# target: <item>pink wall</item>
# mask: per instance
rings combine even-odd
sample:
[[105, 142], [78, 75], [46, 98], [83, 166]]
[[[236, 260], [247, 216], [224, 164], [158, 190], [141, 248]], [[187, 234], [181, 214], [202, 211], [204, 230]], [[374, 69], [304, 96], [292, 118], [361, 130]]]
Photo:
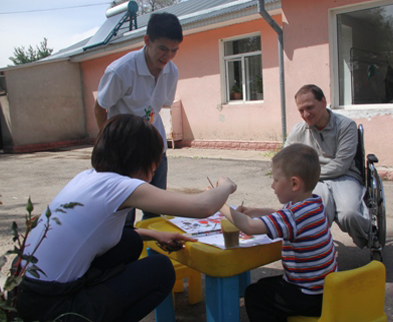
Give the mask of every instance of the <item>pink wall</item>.
[[[246, 22], [223, 28], [199, 33], [185, 37], [179, 52], [174, 61], [179, 68], [180, 76], [176, 98], [181, 100], [184, 108], [183, 127], [185, 139], [214, 140], [228, 140], [265, 141], [280, 140], [281, 130], [277, 127], [280, 123], [280, 108], [278, 80], [278, 49], [277, 36], [264, 20], [260, 19], [254, 21]], [[221, 92], [226, 90], [221, 88], [219, 40], [260, 31], [262, 44], [262, 60], [265, 98], [263, 102], [231, 105], [223, 104], [221, 111]]]
[[[282, 0], [285, 58], [286, 103], [287, 117], [287, 132], [289, 133], [293, 125], [301, 120], [294, 102], [294, 95], [301, 86], [308, 83], [314, 83], [322, 88], [330, 104], [331, 101], [331, 85], [334, 77], [331, 73], [330, 64], [333, 60], [329, 52], [329, 21], [328, 10], [344, 6], [370, 1], [354, 0], [327, 0], [323, 1], [307, 0]], [[350, 113], [344, 112], [347, 116], [352, 118], [357, 124], [363, 124], [365, 131], [365, 137], [366, 153], [374, 153], [380, 158], [379, 167], [391, 167], [393, 163], [393, 143], [385, 137], [393, 137], [393, 130], [390, 126], [392, 115], [381, 115], [370, 117], [364, 112], [355, 110]]]
[[95, 120], [93, 107], [95, 102], [96, 94], [99, 82], [107, 66], [113, 61], [119, 58], [128, 52], [123, 52], [115, 54], [92, 60], [81, 63], [82, 77], [83, 88], [84, 98], [84, 102], [86, 117], [86, 130], [90, 138], [95, 138], [98, 132]]
[[[277, 36], [264, 20], [260, 19], [216, 30], [208, 31], [186, 36], [174, 61], [179, 68], [180, 74], [176, 98], [182, 100], [183, 112], [183, 127], [185, 140], [212, 140], [281, 141], [280, 108], [278, 80], [278, 69]], [[265, 100], [259, 103], [228, 105], [224, 105], [220, 112], [217, 107], [221, 105], [221, 93], [220, 82], [220, 70], [219, 39], [252, 33], [261, 31], [263, 70]], [[107, 65], [125, 53], [125, 52], [81, 63], [83, 78], [84, 100], [86, 111], [87, 131], [91, 137], [95, 137], [97, 133], [93, 110], [94, 101], [99, 81]]]
[[[278, 59], [278, 36], [262, 18], [259, 19], [185, 36], [178, 53], [174, 60], [179, 69], [180, 75], [176, 98], [182, 101], [183, 111], [183, 128], [185, 141], [210, 141], [281, 143], [282, 139], [280, 93]], [[282, 0], [282, 15], [273, 17], [284, 29], [284, 56], [287, 133], [291, 130], [292, 126], [301, 120], [294, 103], [294, 95], [301, 85], [308, 83], [315, 83], [323, 89], [328, 101], [331, 101], [331, 59], [329, 49], [329, 8], [335, 8], [367, 1], [351, 0], [327, 0], [323, 1], [307, 0]], [[221, 94], [225, 89], [221, 88], [219, 43], [221, 39], [248, 34], [256, 32], [261, 33], [264, 101], [245, 104], [222, 104]], [[393, 166], [393, 149], [382, 148], [381, 142], [385, 141], [386, 132], [390, 127], [391, 115], [371, 117], [355, 111], [348, 115], [358, 123], [362, 123], [365, 128], [366, 153], [375, 153], [380, 159], [380, 166]], [[81, 63], [83, 76], [84, 100], [86, 111], [87, 131], [91, 138], [97, 134], [93, 111], [94, 100], [99, 80], [108, 64], [127, 52], [117, 54]], [[393, 133], [388, 132], [391, 138]]]

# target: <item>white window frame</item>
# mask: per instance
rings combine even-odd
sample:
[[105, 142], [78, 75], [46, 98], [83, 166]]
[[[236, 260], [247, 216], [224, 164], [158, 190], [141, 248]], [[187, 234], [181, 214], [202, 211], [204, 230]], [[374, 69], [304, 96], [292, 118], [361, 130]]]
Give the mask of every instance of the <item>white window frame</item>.
[[[264, 100], [256, 100], [246, 101], [246, 95], [243, 95], [242, 100], [230, 100], [230, 93], [226, 92], [229, 88], [228, 80], [226, 77], [226, 71], [228, 67], [228, 63], [231, 61], [242, 61], [242, 76], [244, 81], [246, 79], [245, 60], [244, 58], [248, 56], [254, 56], [257, 54], [261, 54], [261, 62], [262, 68], [261, 72], [262, 80], [262, 85], [263, 83], [263, 75], [262, 52], [262, 37], [260, 32], [254, 32], [252, 33], [244, 34], [226, 38], [219, 39], [219, 48], [220, 64], [221, 86], [221, 100], [222, 104], [227, 104], [231, 105], [238, 104], [251, 104], [260, 103]], [[250, 53], [246, 53], [229, 56], [225, 56], [224, 51], [224, 43], [229, 41], [233, 41], [250, 37], [254, 37], [259, 36], [261, 40], [261, 50]], [[245, 91], [245, 84], [243, 81], [242, 88], [243, 94]], [[249, 97], [249, 93], [247, 93], [247, 97]], [[262, 86], [262, 92], [263, 90], [263, 85]]]
[[393, 109], [393, 104], [357, 104], [339, 105], [339, 94], [340, 96], [339, 87], [339, 68], [338, 43], [337, 16], [340, 14], [383, 6], [388, 5], [393, 5], [393, 0], [376, 0], [376, 1], [346, 6], [338, 8], [329, 9], [329, 37], [330, 49], [331, 83], [331, 107], [336, 109], [351, 110], [382, 110]]

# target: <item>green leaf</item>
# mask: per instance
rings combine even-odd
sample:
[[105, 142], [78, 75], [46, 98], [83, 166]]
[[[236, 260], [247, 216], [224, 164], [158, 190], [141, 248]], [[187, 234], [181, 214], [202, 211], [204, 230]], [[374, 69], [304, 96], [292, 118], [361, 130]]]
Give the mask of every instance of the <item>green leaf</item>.
[[23, 279], [23, 277], [21, 276], [9, 276], [6, 280], [6, 281], [4, 285], [4, 290], [8, 291], [12, 291], [15, 287], [19, 286]]
[[24, 260], [30, 263], [34, 264], [38, 262], [38, 259], [35, 257], [31, 255], [27, 255], [23, 254], [22, 253], [21, 258]]
[[0, 257], [0, 269], [4, 266], [7, 261], [7, 259], [5, 255], [4, 255]]
[[58, 208], [54, 211], [57, 212], [66, 213], [66, 211], [60, 208]]
[[18, 226], [16, 222], [14, 221], [12, 224], [11, 228], [13, 236], [13, 241], [15, 242], [18, 238], [19, 237], [18, 230]]
[[61, 207], [67, 209], [72, 209], [77, 206], [83, 206], [83, 204], [76, 202], [69, 202], [71, 203], [63, 204], [59, 207]]
[[33, 218], [32, 216], [31, 225], [31, 229], [35, 228], [37, 225], [40, 217], [38, 216], [34, 216]]
[[15, 246], [14, 245], [14, 249], [12, 250], [7, 251], [5, 255], [9, 255], [14, 254], [21, 255], [22, 253], [20, 249]]
[[[10, 305], [9, 301], [2, 301], [0, 298], [0, 310], [4, 310], [16, 312], [16, 309]], [[6, 321], [4, 320], [0, 320], [1, 322]]]
[[35, 265], [31, 265], [33, 266], [30, 266], [27, 270], [29, 273], [37, 278], [40, 278], [40, 274], [38, 273], [40, 273], [46, 276], [45, 272], [37, 266]]
[[56, 217], [52, 217], [54, 218], [50, 218], [55, 221], [57, 225], [61, 225], [62, 224], [60, 220]]

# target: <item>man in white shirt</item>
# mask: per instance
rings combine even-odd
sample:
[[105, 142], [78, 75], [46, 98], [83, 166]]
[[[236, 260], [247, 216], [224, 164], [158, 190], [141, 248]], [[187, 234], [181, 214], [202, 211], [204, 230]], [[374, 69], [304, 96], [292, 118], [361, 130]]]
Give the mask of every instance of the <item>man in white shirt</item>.
[[[109, 65], [101, 79], [99, 85], [94, 109], [97, 126], [101, 130], [106, 120], [115, 115], [129, 113], [143, 117], [157, 128], [163, 139], [166, 143], [166, 132], [160, 114], [161, 107], [171, 107], [175, 96], [178, 78], [178, 69], [172, 61], [176, 54], [183, 39], [181, 24], [176, 16], [168, 13], [157, 13], [151, 15], [144, 38], [145, 45], [142, 49], [128, 53]], [[161, 163], [157, 169], [153, 178], [151, 184], [162, 189], [166, 189], [167, 179], [167, 162], [166, 153], [167, 145], [165, 144]], [[159, 214], [145, 213], [143, 219], [159, 216]], [[132, 214], [130, 219], [133, 223]]]

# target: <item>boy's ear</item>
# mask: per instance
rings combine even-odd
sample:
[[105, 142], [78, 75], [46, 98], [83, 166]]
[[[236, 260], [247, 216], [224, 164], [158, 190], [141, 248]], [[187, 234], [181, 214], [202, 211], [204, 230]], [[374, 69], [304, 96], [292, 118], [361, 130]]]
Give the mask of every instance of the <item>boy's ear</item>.
[[291, 177], [291, 181], [292, 191], [299, 191], [299, 190], [301, 187], [302, 182], [300, 178], [296, 176], [292, 176], [294, 177]]

